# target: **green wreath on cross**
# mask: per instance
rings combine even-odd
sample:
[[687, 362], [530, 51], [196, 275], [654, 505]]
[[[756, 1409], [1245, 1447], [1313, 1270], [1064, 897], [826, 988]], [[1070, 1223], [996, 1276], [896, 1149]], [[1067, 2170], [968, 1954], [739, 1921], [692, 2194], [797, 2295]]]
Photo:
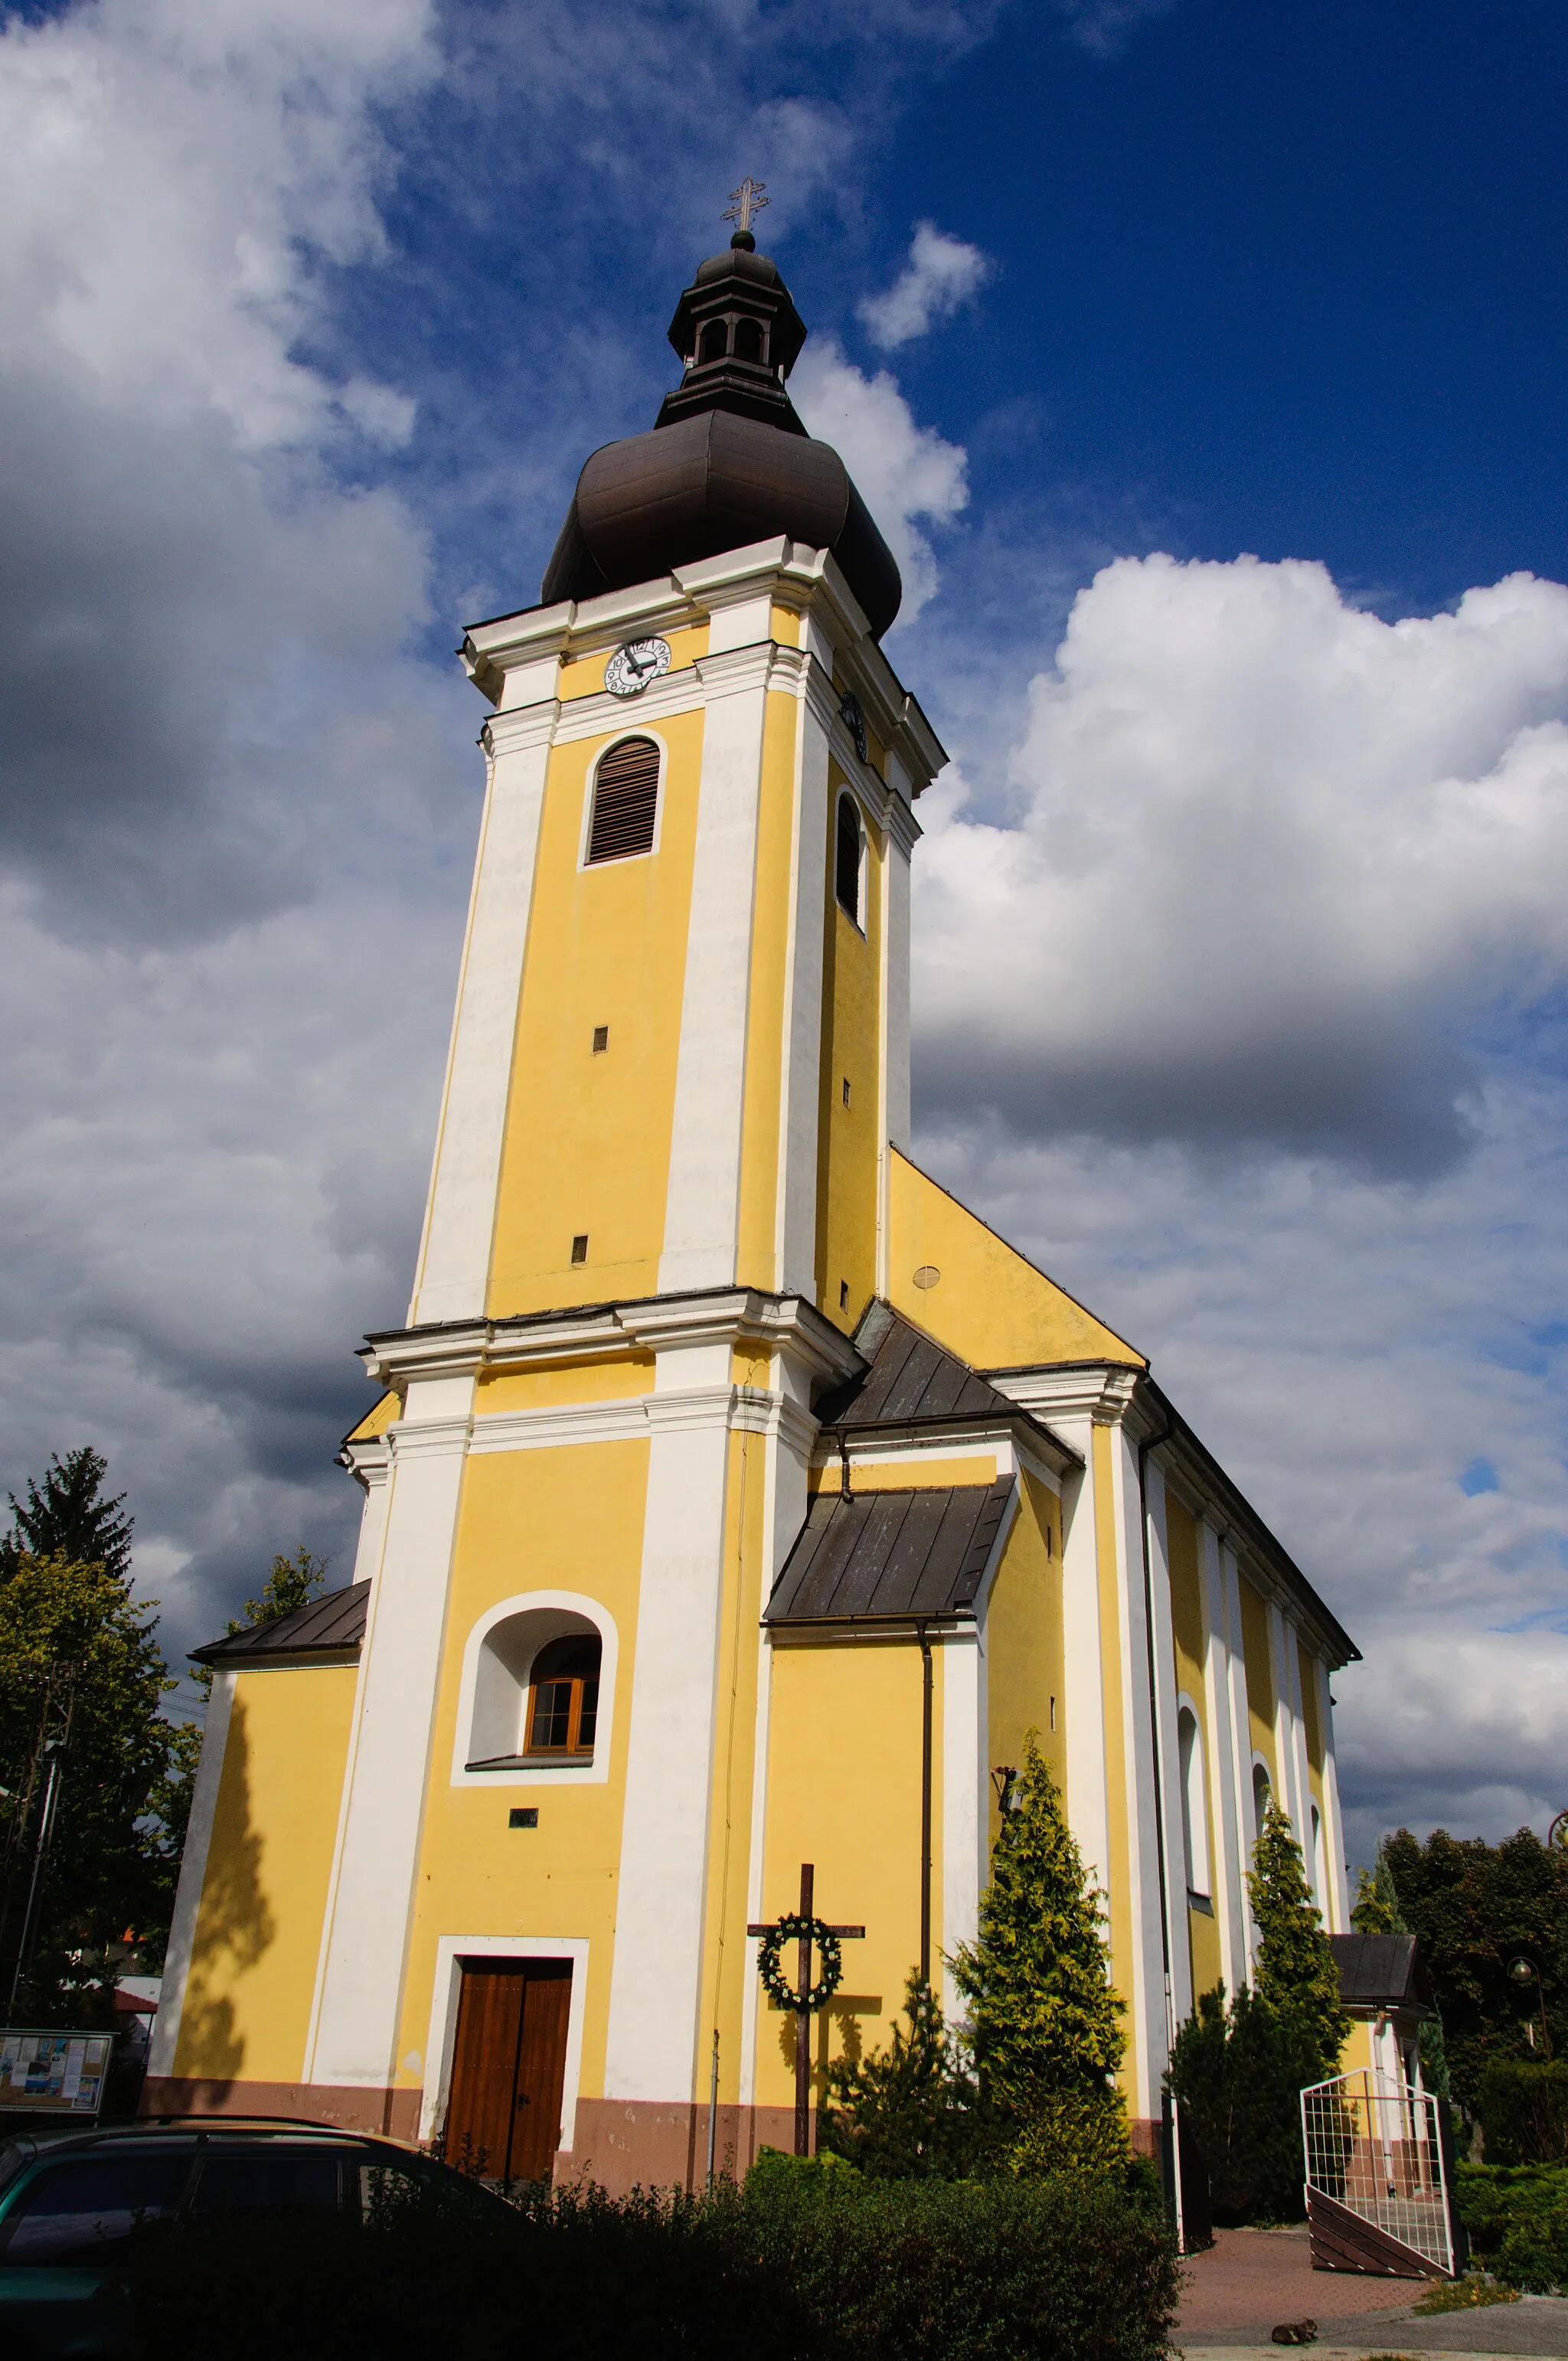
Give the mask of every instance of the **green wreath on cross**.
[[[796, 2012], [815, 2013], [822, 2007], [839, 1986], [842, 1976], [842, 1951], [839, 1938], [821, 1920], [795, 1913], [784, 1915], [761, 1939], [757, 1964], [761, 1980], [770, 1998], [782, 2008]], [[804, 1995], [784, 1977], [779, 1958], [784, 1944], [805, 1939], [814, 1944], [820, 1954], [819, 1976]]]

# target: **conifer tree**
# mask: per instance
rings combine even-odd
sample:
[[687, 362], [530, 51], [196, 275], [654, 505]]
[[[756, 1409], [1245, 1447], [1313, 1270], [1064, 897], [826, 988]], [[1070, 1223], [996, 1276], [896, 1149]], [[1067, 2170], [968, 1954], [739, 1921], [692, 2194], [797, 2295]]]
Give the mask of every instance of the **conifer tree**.
[[0, 1581], [15, 1576], [24, 1556], [40, 1560], [58, 1557], [74, 1565], [100, 1565], [122, 1587], [129, 1582], [133, 1520], [123, 1511], [124, 1494], [104, 1499], [100, 1490], [108, 1465], [99, 1453], [86, 1445], [67, 1454], [63, 1460], [52, 1455], [41, 1485], [28, 1478], [23, 1501], [9, 1494], [14, 1530], [0, 1538]]
[[969, 2004], [973, 2050], [982, 2103], [1013, 2128], [1021, 2163], [1043, 2169], [1069, 2161], [1098, 2162], [1124, 2137], [1113, 2077], [1123, 2053], [1122, 2003], [1109, 1982], [1102, 1892], [1089, 1884], [1049, 1771], [1032, 1731], [1025, 1741], [1024, 1763], [1006, 1797], [973, 1946], [961, 1946], [951, 1963], [956, 1983]]
[[1271, 1796], [1247, 1881], [1257, 1937], [1254, 1989], [1256, 2000], [1300, 2037], [1304, 2057], [1318, 2062], [1312, 2081], [1334, 2074], [1352, 2026], [1340, 2001], [1338, 1967], [1306, 1878], [1302, 1855], [1287, 1816]]
[[961, 2048], [951, 2039], [931, 1986], [913, 1971], [907, 1980], [905, 2013], [908, 2030], [895, 2021], [888, 2048], [854, 2061], [839, 2059], [828, 2070], [828, 2103], [819, 2116], [819, 2145], [875, 2178], [964, 2178], [981, 2164], [985, 2131], [974, 2081]]
[[1409, 1931], [1402, 1916], [1384, 1840], [1380, 1842], [1374, 1869], [1370, 1872], [1365, 1868], [1359, 1869], [1356, 1901], [1350, 1913], [1352, 1926], [1356, 1931], [1366, 1934], [1397, 1934]]

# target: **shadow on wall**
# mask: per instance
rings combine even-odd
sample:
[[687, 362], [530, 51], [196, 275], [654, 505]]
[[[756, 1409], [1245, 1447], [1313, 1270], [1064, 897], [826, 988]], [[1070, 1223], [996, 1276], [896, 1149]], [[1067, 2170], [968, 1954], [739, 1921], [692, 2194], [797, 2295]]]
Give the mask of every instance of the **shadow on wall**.
[[231, 1989], [236, 1980], [257, 1965], [276, 1938], [276, 1924], [259, 1881], [263, 1839], [252, 1825], [248, 1738], [245, 1706], [237, 1699], [234, 1705], [179, 2037], [180, 2073], [219, 2082], [239, 2078], [245, 2060], [245, 2040], [236, 2029]]
[[[812, 2104], [818, 2107], [826, 2101], [828, 2068], [835, 2062], [860, 2063], [865, 2051], [861, 2017], [880, 2017], [883, 2008], [883, 1994], [837, 1993], [814, 2018], [812, 2027]], [[767, 2004], [769, 2014], [776, 2018], [779, 2056], [793, 2083], [795, 2063], [795, 2015], [770, 2000]]]

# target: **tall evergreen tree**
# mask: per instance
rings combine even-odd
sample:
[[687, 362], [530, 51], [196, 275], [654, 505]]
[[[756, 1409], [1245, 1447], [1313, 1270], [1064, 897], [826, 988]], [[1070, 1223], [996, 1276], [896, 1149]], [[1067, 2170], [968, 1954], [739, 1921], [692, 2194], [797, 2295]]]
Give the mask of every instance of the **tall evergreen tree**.
[[1398, 1894], [1388, 1861], [1386, 1839], [1379, 1844], [1374, 1870], [1359, 1869], [1356, 1899], [1350, 1915], [1352, 1926], [1356, 1931], [1366, 1934], [1395, 1934], [1410, 1932], [1399, 1910]]
[[1068, 2161], [1100, 2161], [1122, 2138], [1122, 2110], [1113, 2078], [1123, 2054], [1122, 2002], [1110, 1984], [1102, 1894], [1089, 1883], [1049, 1770], [1032, 1731], [1025, 1742], [1024, 1763], [1006, 1798], [973, 1946], [961, 1946], [951, 1962], [955, 1981], [969, 2004], [974, 2057], [982, 2103], [1007, 2124], [1039, 2169]]
[[1341, 2004], [1338, 1967], [1306, 1877], [1302, 1854], [1286, 1813], [1270, 1798], [1247, 1881], [1257, 1937], [1254, 1988], [1256, 2000], [1301, 2036], [1304, 2055], [1317, 2061], [1317, 2072], [1307, 2079], [1320, 2080], [1335, 2073], [1352, 2024]]
[[952, 2040], [930, 1986], [912, 1971], [906, 1985], [905, 2015], [908, 2030], [895, 2021], [888, 2048], [855, 2060], [839, 2059], [828, 2071], [828, 2103], [819, 2116], [819, 2145], [876, 2178], [963, 2178], [973, 2173], [986, 2162], [986, 2122], [962, 2047]]
[[14, 1529], [0, 1538], [0, 1581], [11, 1578], [24, 1555], [40, 1559], [59, 1557], [76, 1565], [100, 1564], [122, 1587], [129, 1582], [133, 1521], [124, 1510], [124, 1494], [106, 1499], [100, 1491], [108, 1464], [98, 1452], [85, 1445], [60, 1457], [52, 1455], [41, 1486], [29, 1477], [23, 1501], [9, 1494]]

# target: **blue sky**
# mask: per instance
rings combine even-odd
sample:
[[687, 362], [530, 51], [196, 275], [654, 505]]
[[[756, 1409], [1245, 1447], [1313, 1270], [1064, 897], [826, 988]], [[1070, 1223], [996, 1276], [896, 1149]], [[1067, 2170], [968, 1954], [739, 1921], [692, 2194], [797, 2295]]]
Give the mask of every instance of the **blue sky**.
[[462, 621], [529, 602], [586, 453], [650, 422], [674, 368], [663, 329], [742, 172], [770, 184], [761, 227], [813, 333], [793, 383], [812, 428], [838, 443], [902, 559], [909, 595], [888, 651], [955, 757], [924, 807], [916, 901], [916, 1146], [934, 1170], [1130, 1335], [1365, 1647], [1336, 1691], [1354, 1852], [1398, 1820], [1495, 1835], [1559, 1809], [1568, 1721], [1563, 1257], [1568, 964], [1568, 577], [1561, 415], [1568, 185], [1561, 133], [1568, 22], [1545, 5], [1243, 7], [1237, 0], [706, 0], [438, 5], [431, 0], [82, 0], [7, 16], [0, 47], [0, 1071], [10, 1122], [0, 1182], [0, 1484], [85, 1439], [104, 1449], [138, 1516], [138, 1569], [177, 1643], [211, 1636], [278, 1551], [307, 1541], [347, 1576], [356, 1501], [331, 1454], [364, 1396], [352, 1344], [403, 1314], [478, 809], [477, 704], [450, 659]]

